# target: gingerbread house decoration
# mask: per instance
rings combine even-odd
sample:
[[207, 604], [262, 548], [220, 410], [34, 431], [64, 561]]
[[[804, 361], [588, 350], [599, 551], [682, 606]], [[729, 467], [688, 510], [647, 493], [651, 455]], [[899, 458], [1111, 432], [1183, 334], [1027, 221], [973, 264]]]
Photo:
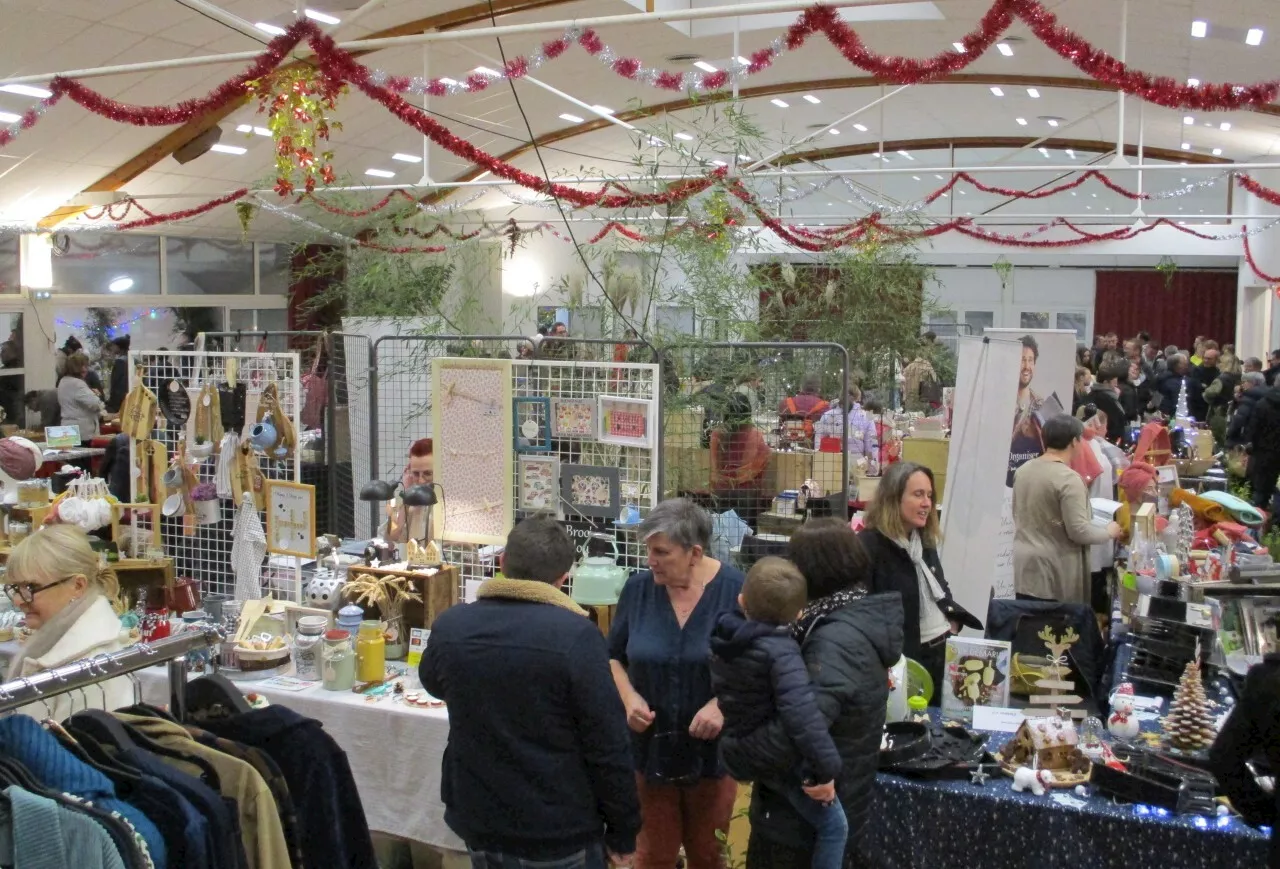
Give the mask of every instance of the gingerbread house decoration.
[[1071, 719], [1057, 716], [1026, 719], [1002, 752], [1006, 762], [1014, 766], [1027, 766], [1038, 769], [1055, 770], [1069, 769], [1073, 766], [1078, 740], [1077, 730]]

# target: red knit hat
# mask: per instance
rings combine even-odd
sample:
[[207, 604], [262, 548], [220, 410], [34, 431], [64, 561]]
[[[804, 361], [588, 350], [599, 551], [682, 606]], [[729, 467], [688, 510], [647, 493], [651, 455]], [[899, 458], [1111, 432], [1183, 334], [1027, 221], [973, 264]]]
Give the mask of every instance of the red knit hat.
[[1157, 480], [1157, 472], [1153, 466], [1144, 462], [1137, 461], [1132, 463], [1121, 475], [1118, 481], [1118, 485], [1125, 495], [1127, 500], [1131, 505], [1136, 504], [1141, 500], [1142, 493]]

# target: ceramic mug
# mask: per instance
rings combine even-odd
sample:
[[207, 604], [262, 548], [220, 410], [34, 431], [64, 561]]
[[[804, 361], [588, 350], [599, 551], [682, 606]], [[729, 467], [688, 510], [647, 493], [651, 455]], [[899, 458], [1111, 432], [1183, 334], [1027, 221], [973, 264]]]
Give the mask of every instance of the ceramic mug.
[[257, 449], [265, 452], [275, 447], [278, 440], [278, 435], [275, 426], [267, 420], [256, 424], [250, 429], [250, 440]]
[[171, 467], [165, 471], [162, 477], [162, 483], [169, 488], [177, 488], [181, 486], [183, 479], [182, 472], [179, 468]]
[[182, 495], [179, 493], [174, 493], [166, 498], [162, 506], [162, 512], [165, 517], [174, 517], [181, 514], [183, 505]]

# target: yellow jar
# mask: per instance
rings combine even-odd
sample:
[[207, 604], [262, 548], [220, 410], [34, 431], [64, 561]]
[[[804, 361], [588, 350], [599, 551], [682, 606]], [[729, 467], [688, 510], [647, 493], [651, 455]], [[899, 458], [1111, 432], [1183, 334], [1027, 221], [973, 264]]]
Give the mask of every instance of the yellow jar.
[[384, 680], [385, 674], [385, 640], [381, 622], [374, 620], [361, 621], [356, 644], [357, 661], [356, 682], [371, 682]]

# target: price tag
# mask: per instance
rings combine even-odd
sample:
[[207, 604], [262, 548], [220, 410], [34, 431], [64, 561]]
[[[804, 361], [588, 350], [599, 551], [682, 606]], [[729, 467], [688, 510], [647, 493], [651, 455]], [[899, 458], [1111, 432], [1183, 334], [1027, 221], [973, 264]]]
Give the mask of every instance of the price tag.
[[1024, 710], [1002, 707], [974, 706], [973, 711], [973, 729], [981, 731], [1008, 732], [1012, 733], [1017, 731], [1025, 719]]

